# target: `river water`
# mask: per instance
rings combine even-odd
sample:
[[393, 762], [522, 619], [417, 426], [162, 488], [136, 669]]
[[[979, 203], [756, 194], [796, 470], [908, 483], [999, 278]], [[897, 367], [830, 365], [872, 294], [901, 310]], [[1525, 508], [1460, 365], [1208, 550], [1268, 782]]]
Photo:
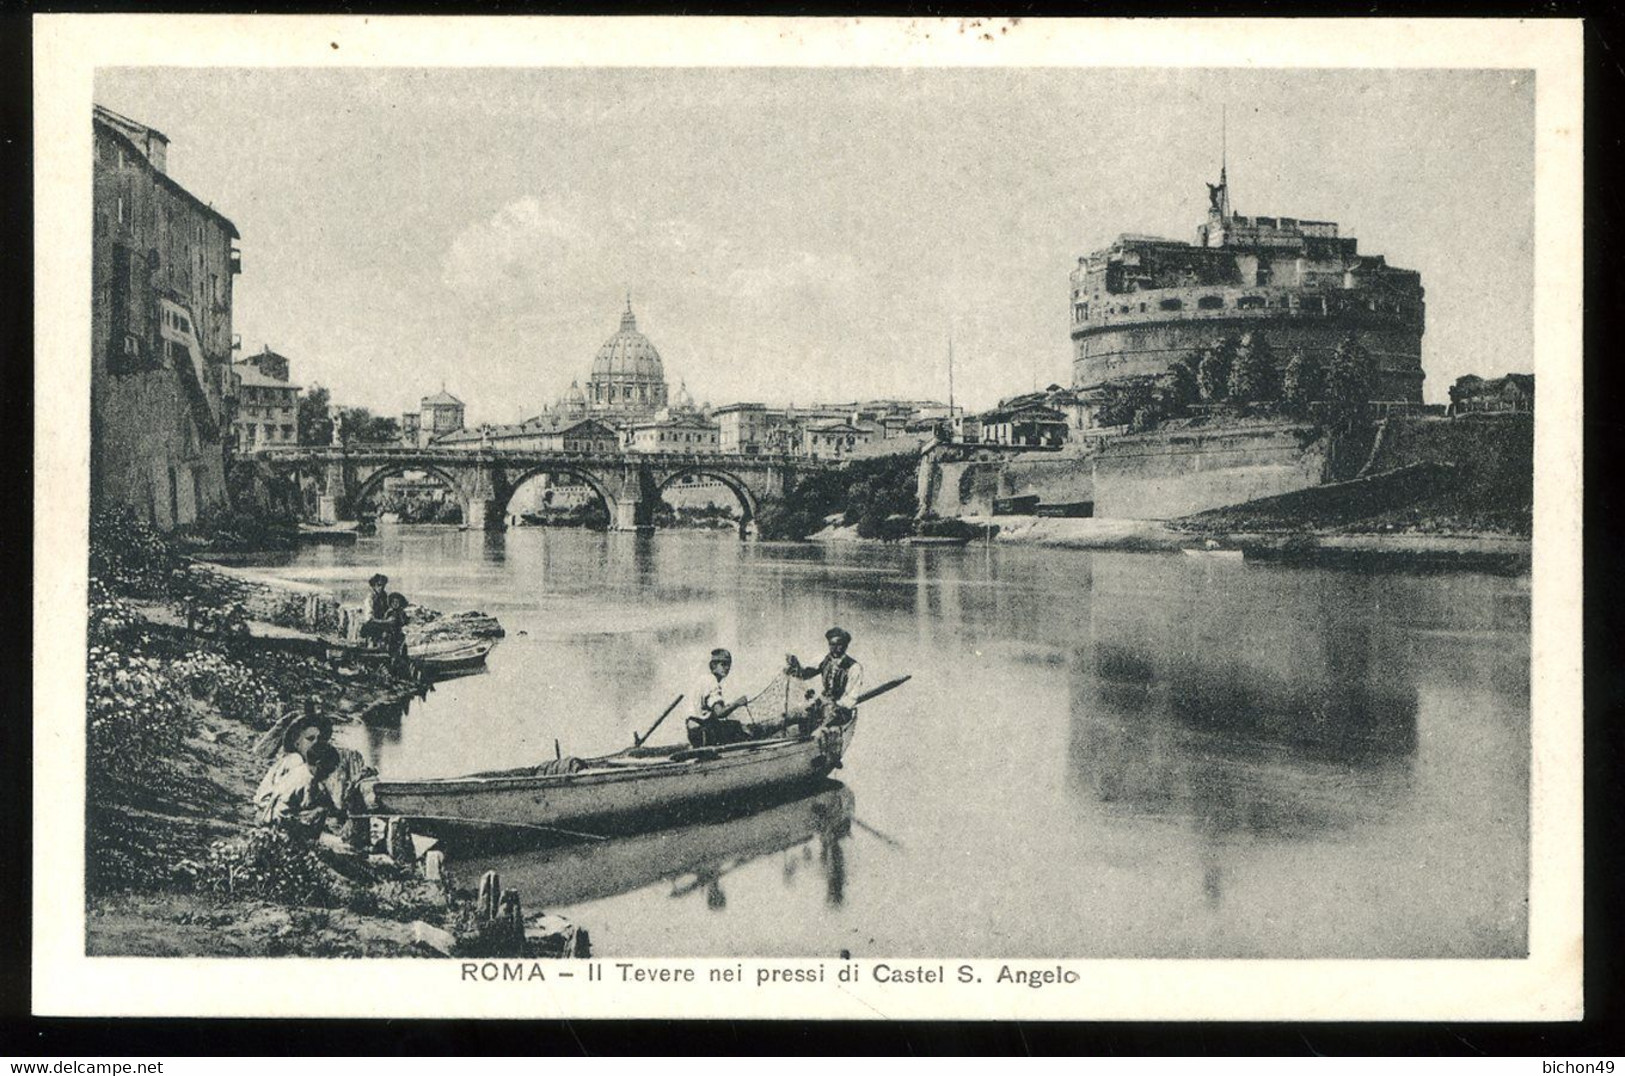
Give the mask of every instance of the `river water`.
[[[560, 749], [583, 757], [626, 747], [680, 693], [693, 694], [714, 645], [733, 650], [738, 694], [770, 686], [786, 651], [816, 661], [831, 623], [849, 628], [870, 685], [907, 673], [913, 681], [868, 705], [838, 781], [810, 795], [738, 818], [595, 845], [450, 857], [463, 885], [494, 865], [531, 911], [555, 911], [590, 929], [596, 956], [1115, 957], [1512, 957], [1527, 952], [1530, 639], [1528, 577], [1324, 570], [1167, 555], [1004, 547], [958, 549], [745, 543], [723, 533], [663, 532], [651, 537], [539, 528], [492, 534], [397, 526], [348, 548], [316, 547], [261, 564], [269, 574], [320, 584], [359, 599], [373, 570], [425, 606], [493, 613], [509, 631], [482, 674], [444, 682], [395, 723], [339, 731], [390, 777], [451, 775], [542, 761]], [[653, 741], [681, 741], [686, 700]]]

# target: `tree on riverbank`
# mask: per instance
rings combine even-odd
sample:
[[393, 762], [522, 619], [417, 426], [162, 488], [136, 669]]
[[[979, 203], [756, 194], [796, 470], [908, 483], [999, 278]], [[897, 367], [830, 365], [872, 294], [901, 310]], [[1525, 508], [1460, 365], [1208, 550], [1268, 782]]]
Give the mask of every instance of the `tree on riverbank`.
[[910, 532], [918, 506], [916, 488], [919, 454], [911, 453], [850, 461], [839, 469], [810, 475], [779, 502], [763, 504], [758, 523], [761, 537], [770, 540], [802, 540], [824, 528], [829, 518], [838, 515], [841, 526], [856, 526], [860, 537], [893, 540]]

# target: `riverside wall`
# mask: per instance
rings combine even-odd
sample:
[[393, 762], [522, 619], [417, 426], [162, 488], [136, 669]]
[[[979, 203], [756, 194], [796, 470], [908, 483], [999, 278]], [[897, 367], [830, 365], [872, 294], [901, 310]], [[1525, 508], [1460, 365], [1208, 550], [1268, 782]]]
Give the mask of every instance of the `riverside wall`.
[[1273, 425], [1222, 429], [1184, 429], [1123, 436], [1104, 443], [1093, 459], [1095, 515], [1099, 517], [1167, 519], [1318, 485], [1326, 479], [1329, 440], [1313, 425]]
[[1527, 413], [1485, 413], [1446, 418], [1395, 418], [1381, 424], [1362, 473], [1375, 474], [1419, 463], [1443, 463], [1469, 470], [1472, 481], [1522, 489], [1532, 488], [1534, 435], [1533, 416]]
[[1288, 422], [1173, 428], [1116, 437], [1058, 452], [991, 453], [959, 447], [929, 451], [922, 456], [919, 488], [921, 511], [943, 517], [992, 516], [995, 499], [1037, 495], [1041, 504], [1092, 502], [1095, 518], [1164, 520], [1424, 463], [1444, 463], [1458, 469], [1461, 483], [1492, 486], [1502, 491], [1527, 491], [1532, 481], [1533, 423], [1526, 413], [1456, 417], [1396, 417], [1333, 437], [1316, 425]]

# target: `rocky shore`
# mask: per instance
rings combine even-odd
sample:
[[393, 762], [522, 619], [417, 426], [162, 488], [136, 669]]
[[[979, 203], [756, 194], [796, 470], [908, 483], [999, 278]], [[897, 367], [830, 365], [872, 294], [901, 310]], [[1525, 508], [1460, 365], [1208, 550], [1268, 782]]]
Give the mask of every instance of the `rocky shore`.
[[[480, 950], [493, 929], [477, 912], [471, 887], [480, 881], [425, 862], [423, 838], [381, 855], [334, 855], [254, 825], [253, 795], [279, 746], [280, 721], [310, 704], [339, 723], [404, 708], [433, 687], [378, 662], [347, 660], [339, 641], [345, 613], [329, 593], [184, 559], [168, 540], [124, 519], [93, 525], [87, 692], [86, 952], [93, 955], [187, 956], [409, 956]], [[448, 615], [414, 608], [408, 641], [500, 636], [501, 626], [481, 613]], [[523, 930], [504, 932], [515, 955], [523, 945]]]

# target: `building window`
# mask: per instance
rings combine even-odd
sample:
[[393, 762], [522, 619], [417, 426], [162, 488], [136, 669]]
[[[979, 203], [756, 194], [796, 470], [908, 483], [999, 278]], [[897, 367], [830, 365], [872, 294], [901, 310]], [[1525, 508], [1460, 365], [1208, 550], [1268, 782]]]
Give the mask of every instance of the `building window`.
[[1182, 309], [1183, 305], [1182, 300], [1176, 298], [1162, 299], [1159, 305], [1161, 310], [1166, 311], [1178, 311]]
[[1209, 310], [1222, 309], [1224, 305], [1224, 299], [1220, 296], [1211, 295], [1200, 297], [1197, 302], [1198, 309]]
[[1239, 297], [1236, 301], [1236, 307], [1243, 310], [1260, 309], [1264, 308], [1266, 304], [1266, 300], [1263, 296], [1251, 295]]
[[284, 424], [281, 426], [282, 438], [285, 441], [292, 441], [294, 436], [293, 426], [290, 424]]

